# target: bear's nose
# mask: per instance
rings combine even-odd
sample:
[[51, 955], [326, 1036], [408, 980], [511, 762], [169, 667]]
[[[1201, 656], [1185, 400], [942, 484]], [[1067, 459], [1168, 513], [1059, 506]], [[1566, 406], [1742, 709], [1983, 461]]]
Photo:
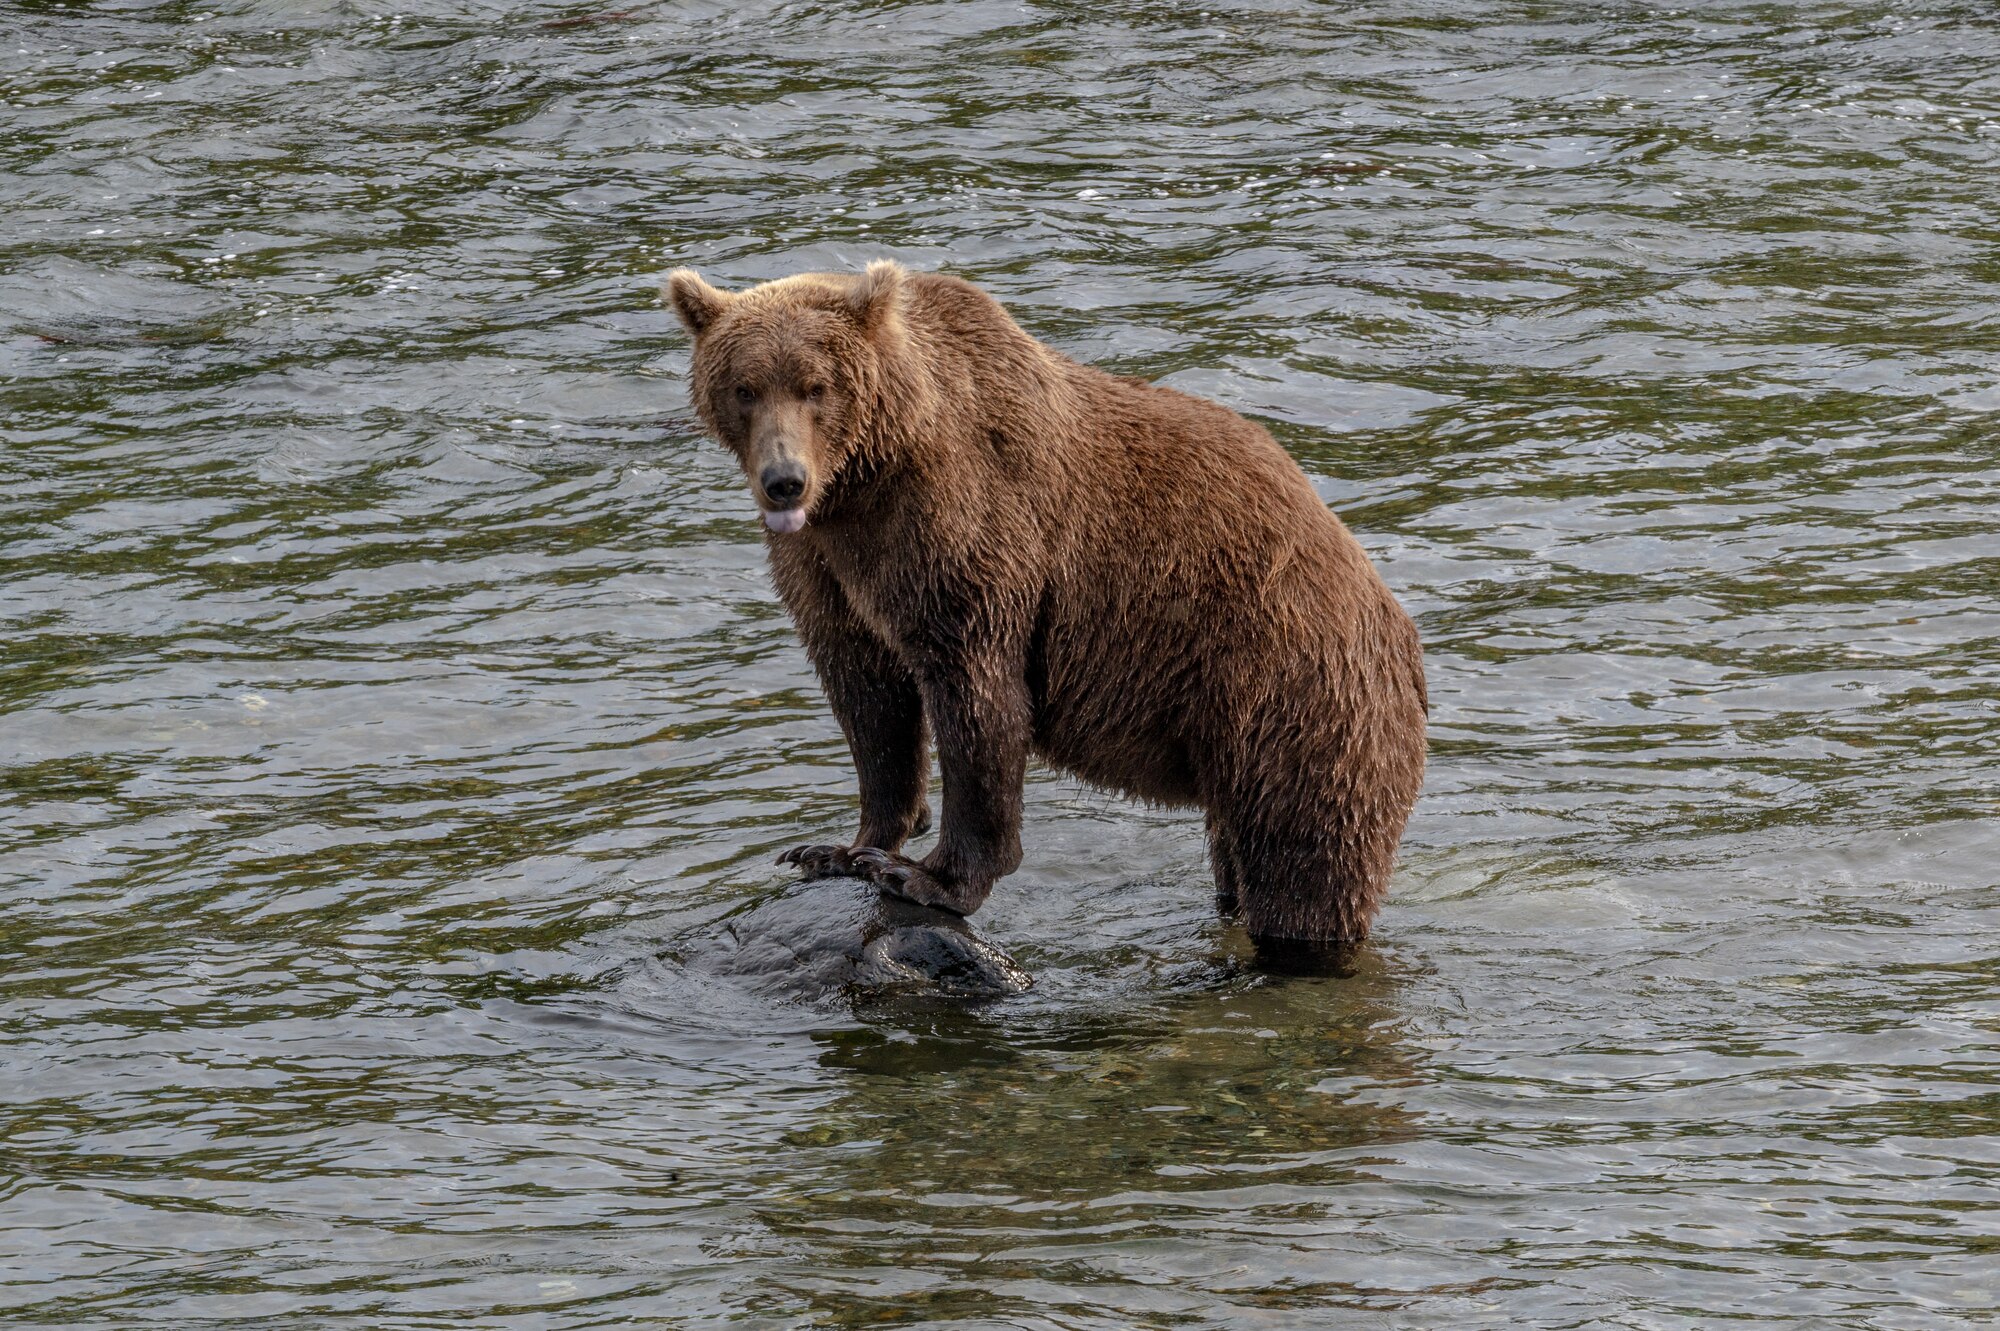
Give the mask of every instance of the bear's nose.
[[761, 487], [770, 501], [781, 509], [788, 509], [798, 501], [805, 489], [805, 475], [803, 467], [793, 464], [779, 464], [765, 469], [760, 476]]

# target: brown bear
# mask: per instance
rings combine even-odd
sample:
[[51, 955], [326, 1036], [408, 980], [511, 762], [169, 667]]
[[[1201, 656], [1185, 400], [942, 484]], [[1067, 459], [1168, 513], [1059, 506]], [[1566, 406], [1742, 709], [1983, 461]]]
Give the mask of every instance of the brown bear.
[[[694, 340], [690, 392], [704, 425], [738, 457], [762, 515], [773, 576], [851, 749], [859, 780], [860, 824], [853, 846], [803, 846], [782, 857], [811, 876], [858, 875], [908, 899], [967, 915], [1019, 864], [1024, 772], [1029, 753], [1084, 779], [1155, 803], [1204, 809], [1219, 904], [1260, 940], [1355, 941], [1369, 932], [1424, 772], [1427, 695], [1417, 632], [1354, 538], [1271, 435], [1221, 405], [1077, 363], [1025, 333], [997, 302], [969, 283], [877, 261], [862, 274], [804, 274], [725, 294], [686, 268], [672, 272], [664, 294]], [[943, 772], [943, 806], [937, 845], [919, 861], [898, 853], [928, 822], [927, 730]]]

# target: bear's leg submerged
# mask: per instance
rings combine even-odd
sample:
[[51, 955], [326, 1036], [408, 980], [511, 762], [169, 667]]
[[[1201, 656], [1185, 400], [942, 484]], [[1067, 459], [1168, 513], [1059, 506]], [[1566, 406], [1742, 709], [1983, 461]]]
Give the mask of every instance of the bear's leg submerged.
[[1252, 827], [1235, 827], [1231, 838], [1242, 877], [1238, 885], [1240, 918], [1247, 932], [1262, 945], [1267, 941], [1350, 943], [1365, 939], [1386, 889], [1387, 867], [1326, 827], [1299, 823], [1277, 826], [1260, 817]]
[[1421, 782], [1421, 761], [1411, 760], [1403, 745], [1363, 745], [1288, 751], [1277, 745], [1250, 778], [1235, 786], [1228, 803], [1210, 814], [1234, 874], [1242, 924], [1260, 948], [1281, 943], [1348, 944], [1364, 941], [1386, 895], [1401, 836]]
[[[1212, 674], [1220, 694], [1207, 711], [1232, 720], [1207, 738], [1205, 796], [1221, 896], [1234, 886], [1241, 921], [1262, 955], [1285, 944], [1342, 945], [1365, 940], [1386, 896], [1403, 831], [1423, 783], [1427, 705], [1419, 644], [1411, 621], [1380, 586], [1359, 610], [1335, 601], [1319, 608], [1325, 632], [1240, 652]], [[1301, 583], [1310, 591], [1331, 579]]]

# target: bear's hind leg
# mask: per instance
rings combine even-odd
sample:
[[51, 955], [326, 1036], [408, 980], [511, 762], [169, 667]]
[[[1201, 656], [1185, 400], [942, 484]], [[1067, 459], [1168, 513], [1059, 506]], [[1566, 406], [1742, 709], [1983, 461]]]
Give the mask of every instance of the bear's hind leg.
[[1225, 822], [1211, 814], [1207, 820], [1209, 851], [1215, 890], [1217, 914], [1225, 918], [1233, 918], [1240, 909], [1242, 872], [1233, 842], [1234, 832]]
[[1347, 944], [1365, 940], [1385, 894], [1397, 838], [1394, 834], [1309, 816], [1274, 826], [1268, 821], [1237, 830], [1232, 840], [1240, 873], [1238, 884], [1242, 923], [1262, 949], [1267, 943]]

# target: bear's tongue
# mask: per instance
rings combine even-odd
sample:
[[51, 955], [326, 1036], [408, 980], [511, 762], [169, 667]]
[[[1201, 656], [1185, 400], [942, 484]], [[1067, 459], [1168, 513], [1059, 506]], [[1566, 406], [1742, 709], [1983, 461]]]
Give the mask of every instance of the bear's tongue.
[[773, 532], [786, 533], [793, 533], [802, 529], [806, 524], [806, 513], [801, 507], [779, 511], [765, 511], [762, 516], [765, 523]]

